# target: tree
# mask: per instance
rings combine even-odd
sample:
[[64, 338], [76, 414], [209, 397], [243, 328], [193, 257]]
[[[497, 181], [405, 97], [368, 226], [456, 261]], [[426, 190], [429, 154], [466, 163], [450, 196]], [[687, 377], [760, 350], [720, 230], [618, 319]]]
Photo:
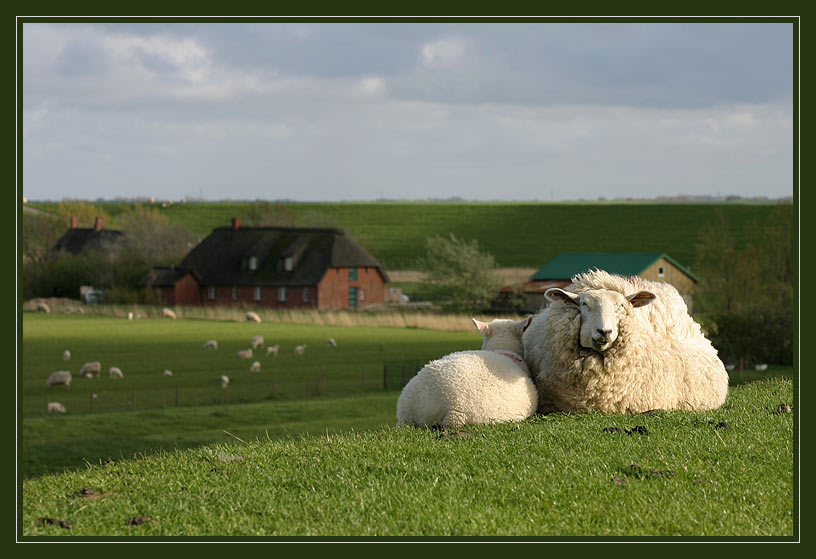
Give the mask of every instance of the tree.
[[425, 253], [416, 263], [416, 268], [425, 273], [428, 281], [428, 290], [440, 300], [445, 301], [445, 306], [450, 310], [461, 312], [466, 311], [479, 311], [488, 307], [491, 300], [495, 297], [500, 281], [495, 271], [496, 263], [493, 255], [482, 251], [476, 239], [469, 241], [457, 238], [452, 232], [449, 237], [435, 236], [426, 238]]
[[44, 213], [40, 214], [28, 211], [23, 211], [23, 229], [22, 233], [23, 249], [23, 261], [24, 265], [40, 263], [50, 257], [58, 240], [68, 227], [54, 216]]
[[117, 217], [117, 225], [123, 232], [125, 236], [125, 245], [124, 256], [131, 265], [147, 267], [158, 265], [174, 265], [179, 263], [192, 248], [194, 239], [193, 234], [182, 224], [172, 223], [169, 219], [154, 208], [139, 204], [129, 208]]

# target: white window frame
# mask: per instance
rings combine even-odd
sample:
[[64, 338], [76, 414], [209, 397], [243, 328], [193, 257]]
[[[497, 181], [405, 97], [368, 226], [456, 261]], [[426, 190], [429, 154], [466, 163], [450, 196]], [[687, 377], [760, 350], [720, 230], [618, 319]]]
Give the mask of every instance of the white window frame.
[[302, 298], [303, 302], [309, 302], [310, 298], [309, 289], [309, 287], [304, 287], [303, 290], [303, 294]]
[[282, 287], [278, 287], [278, 301], [281, 302], [285, 302], [287, 299], [286, 287], [284, 286], [280, 286]]
[[253, 287], [253, 300], [257, 301], [261, 301], [262, 299], [262, 290], [261, 286], [257, 286]]
[[661, 266], [658, 269], [658, 277], [665, 277], [666, 273], [665, 272], [665, 267]]
[[215, 300], [216, 296], [216, 290], [215, 286], [208, 286], [207, 290], [208, 294], [208, 299], [211, 300]]
[[285, 257], [284, 260], [284, 271], [292, 271], [293, 269], [293, 261], [292, 257]]
[[248, 265], [248, 269], [252, 271], [258, 270], [257, 269], [257, 263], [258, 265], [257, 257], [253, 256], [249, 258]]

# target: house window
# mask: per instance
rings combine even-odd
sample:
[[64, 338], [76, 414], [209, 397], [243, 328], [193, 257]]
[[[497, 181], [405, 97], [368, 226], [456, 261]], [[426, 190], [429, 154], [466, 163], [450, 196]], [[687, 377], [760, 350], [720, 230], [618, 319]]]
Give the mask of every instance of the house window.
[[257, 257], [254, 257], [254, 256], [249, 258], [248, 267], [251, 271], [257, 270]]
[[237, 301], [238, 299], [238, 288], [237, 286], [233, 286], [232, 289], [232, 300]]
[[303, 302], [308, 302], [309, 300], [309, 289], [308, 287], [304, 287], [303, 290]]
[[357, 281], [358, 279], [358, 269], [356, 268], [349, 268], [348, 272], [349, 274], [349, 281]]
[[665, 275], [665, 268], [661, 266], [661, 267], [658, 268], [658, 277], [664, 277]]
[[253, 299], [256, 301], [261, 301], [262, 299], [262, 295], [261, 288], [260, 286], [256, 286], [254, 287], [253, 288]]
[[216, 288], [213, 286], [209, 286], [208, 289], [208, 299], [213, 301], [216, 297]]
[[292, 271], [293, 267], [293, 259], [290, 257], [285, 257], [284, 260], [284, 270], [287, 271]]
[[358, 287], [349, 287], [349, 308], [356, 309], [358, 305]]
[[278, 301], [283, 302], [287, 300], [286, 297], [286, 287], [279, 287], [278, 290]]

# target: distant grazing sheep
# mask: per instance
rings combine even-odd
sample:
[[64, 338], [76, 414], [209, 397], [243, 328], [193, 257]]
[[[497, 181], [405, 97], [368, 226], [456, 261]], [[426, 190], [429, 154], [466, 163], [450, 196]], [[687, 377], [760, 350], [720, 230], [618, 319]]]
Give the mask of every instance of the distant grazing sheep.
[[78, 314], [85, 314], [85, 312], [83, 308], [79, 307], [75, 309], [75, 312]]
[[294, 348], [294, 353], [298, 354], [299, 355], [303, 355], [305, 351], [308, 346], [305, 344], [301, 344], [303, 345], [299, 345]]
[[485, 323], [472, 319], [483, 336], [482, 350], [455, 352], [427, 364], [406, 384], [397, 402], [397, 425], [456, 427], [471, 424], [497, 423], [524, 420], [535, 413], [538, 401], [537, 392], [522, 358], [523, 349], [522, 335], [530, 323], [532, 315], [521, 321], [498, 319]]
[[128, 320], [133, 320], [134, 316], [133, 312], [128, 312], [128, 316], [127, 314]]
[[162, 376], [173, 376], [173, 372], [171, 370], [167, 369], [165, 369], [162, 374], [164, 375]]
[[171, 309], [167, 308], [163, 308], [162, 311], [162, 316], [165, 318], [169, 318], [175, 320], [177, 317], [175, 312]]
[[250, 311], [246, 313], [246, 320], [252, 322], [257, 323], [261, 323], [261, 319], [257, 313]]
[[120, 368], [116, 367], [110, 367], [109, 370], [109, 374], [110, 378], [120, 379], [124, 379], [123, 373]]
[[226, 389], [230, 382], [229, 376], [223, 375], [219, 378], [221, 378], [221, 385], [222, 389]]
[[260, 372], [261, 368], [261, 363], [258, 361], [254, 361], [251, 366], [250, 369], [251, 372]]
[[266, 355], [268, 356], [273, 353], [277, 357], [280, 347], [279, 343], [274, 345], [266, 347]]
[[237, 352], [237, 356], [240, 358], [244, 359], [248, 359], [253, 357], [253, 353], [252, 349], [245, 349]]
[[43, 302], [39, 302], [36, 306], [36, 311], [41, 312], [48, 314], [50, 313], [50, 308], [47, 304]]
[[70, 371], [55, 371], [48, 377], [47, 382], [47, 386], [65, 385], [66, 387], [70, 386], [72, 376]]
[[80, 369], [78, 374], [81, 376], [85, 376], [89, 378], [93, 375], [100, 376], [101, 372], [101, 363], [97, 361], [85, 363]]
[[217, 350], [218, 348], [218, 344], [216, 340], [212, 339], [210, 339], [204, 343], [203, 347], [209, 350], [210, 349]]
[[331, 347], [337, 347], [337, 345], [336, 341], [332, 338], [328, 338], [327, 341], [327, 345]]
[[551, 304], [536, 315], [524, 339], [526, 362], [532, 373], [539, 393], [539, 412], [595, 410], [614, 413], [643, 412], [654, 409], [677, 410], [708, 410], [717, 408], [725, 401], [728, 389], [728, 374], [715, 349], [702, 333], [700, 325], [688, 314], [687, 306], [678, 292], [671, 284], [609, 274], [602, 270], [594, 270], [571, 278], [573, 283], [564, 289], [550, 288], [545, 294]]
[[63, 404], [59, 402], [47, 402], [47, 413], [66, 413], [66, 410]]
[[63, 353], [63, 360], [65, 361], [69, 361], [71, 358], [71, 351], [66, 349]]
[[263, 336], [259, 335], [257, 335], [253, 337], [251, 341], [251, 345], [252, 349], [258, 349], [263, 347], [264, 345], [264, 340]]

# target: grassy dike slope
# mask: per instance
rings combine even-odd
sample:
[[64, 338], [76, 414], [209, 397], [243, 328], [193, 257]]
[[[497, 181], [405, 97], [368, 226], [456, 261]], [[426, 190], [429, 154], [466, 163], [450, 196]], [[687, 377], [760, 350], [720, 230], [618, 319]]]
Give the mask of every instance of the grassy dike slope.
[[[769, 379], [734, 387], [722, 409], [709, 412], [659, 412], [645, 415], [561, 414], [532, 418], [522, 423], [475, 427], [447, 434], [421, 429], [393, 429], [289, 439], [237, 441], [89, 467], [68, 473], [24, 481], [18, 531], [23, 536], [531, 536], [773, 536], [780, 538], [794, 536], [793, 431], [795, 413], [777, 412], [781, 402], [792, 403], [792, 382], [784, 379]], [[604, 430], [611, 427], [629, 430], [631, 434]]]

